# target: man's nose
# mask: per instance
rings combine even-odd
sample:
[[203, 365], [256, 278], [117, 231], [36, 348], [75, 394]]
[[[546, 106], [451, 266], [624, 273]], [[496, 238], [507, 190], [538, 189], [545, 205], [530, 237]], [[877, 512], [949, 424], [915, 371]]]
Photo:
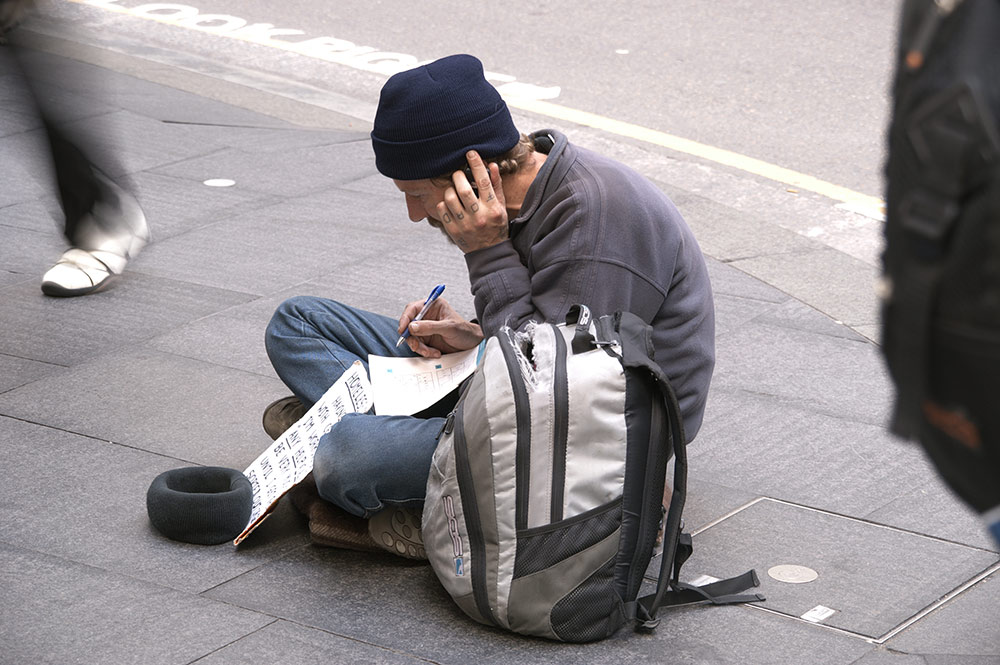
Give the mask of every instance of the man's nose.
[[406, 200], [409, 219], [413, 222], [420, 222], [426, 218], [426, 212], [420, 202], [407, 197]]

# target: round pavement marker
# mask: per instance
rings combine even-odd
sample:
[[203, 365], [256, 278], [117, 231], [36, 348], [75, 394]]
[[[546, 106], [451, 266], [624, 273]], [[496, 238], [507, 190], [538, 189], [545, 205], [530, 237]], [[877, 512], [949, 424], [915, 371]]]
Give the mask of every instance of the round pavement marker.
[[777, 581], [794, 584], [799, 584], [811, 582], [818, 578], [818, 573], [814, 570], [804, 566], [786, 564], [772, 567], [768, 571], [768, 575]]
[[217, 178], [215, 179], [210, 179], [203, 181], [203, 184], [210, 187], [230, 187], [236, 184], [234, 180], [221, 178]]

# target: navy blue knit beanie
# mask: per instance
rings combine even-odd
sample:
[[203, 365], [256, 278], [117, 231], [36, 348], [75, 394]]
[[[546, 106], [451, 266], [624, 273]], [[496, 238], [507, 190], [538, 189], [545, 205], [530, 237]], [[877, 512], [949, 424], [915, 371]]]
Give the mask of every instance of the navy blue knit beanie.
[[485, 78], [482, 63], [471, 55], [460, 54], [446, 57], [422, 66], [393, 75], [382, 88], [371, 137], [378, 171], [388, 177], [400, 180], [415, 180], [439, 176], [462, 168], [466, 163], [465, 153], [475, 149], [485, 158], [501, 156], [515, 146], [520, 137], [505, 103], [498, 92]]

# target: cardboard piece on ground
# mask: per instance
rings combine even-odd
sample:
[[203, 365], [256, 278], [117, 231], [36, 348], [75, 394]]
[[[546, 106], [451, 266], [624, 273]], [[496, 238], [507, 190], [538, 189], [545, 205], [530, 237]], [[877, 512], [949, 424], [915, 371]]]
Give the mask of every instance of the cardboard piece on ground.
[[314, 455], [321, 436], [327, 432], [349, 412], [365, 413], [371, 408], [373, 401], [372, 388], [361, 361], [356, 361], [308, 411], [305, 415], [283, 434], [243, 472], [250, 481], [253, 491], [253, 506], [248, 525], [234, 541], [234, 545], [239, 545], [270, 513], [282, 496], [309, 474], [313, 467]]

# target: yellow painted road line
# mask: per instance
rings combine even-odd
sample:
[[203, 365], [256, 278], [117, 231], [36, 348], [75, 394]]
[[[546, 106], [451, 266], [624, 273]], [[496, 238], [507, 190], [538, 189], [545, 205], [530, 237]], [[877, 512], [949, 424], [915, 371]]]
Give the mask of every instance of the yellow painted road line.
[[[505, 98], [511, 107], [539, 115], [580, 125], [665, 148], [771, 180], [799, 190], [815, 193], [839, 202], [842, 208], [880, 220], [884, 214], [884, 203], [880, 198], [855, 191], [815, 177], [728, 150], [593, 113], [563, 106], [549, 101], [508, 94]], [[148, 11], [151, 7], [189, 9], [192, 18], [199, 13], [193, 6], [168, 3], [157, 5], [144, 5], [145, 12], [137, 13], [126, 7], [114, 4], [121, 0], [67, 0], [74, 3], [93, 6], [101, 9], [200, 32], [206, 32], [220, 36], [296, 53], [308, 57], [351, 66], [351, 61], [342, 55], [325, 51], [321, 48], [304, 48], [301, 43], [271, 38], [279, 34], [305, 34], [300, 30], [225, 30], [167, 16], [159, 16]], [[376, 50], [363, 47], [352, 49], [355, 54]], [[253, 27], [274, 28], [268, 24], [257, 24]], [[329, 38], [306, 40], [315, 43]], [[221, 16], [230, 19], [246, 22], [235, 17]], [[204, 19], [221, 15], [204, 15]], [[416, 64], [416, 58], [405, 56]], [[347, 42], [329, 39], [334, 42]]]

